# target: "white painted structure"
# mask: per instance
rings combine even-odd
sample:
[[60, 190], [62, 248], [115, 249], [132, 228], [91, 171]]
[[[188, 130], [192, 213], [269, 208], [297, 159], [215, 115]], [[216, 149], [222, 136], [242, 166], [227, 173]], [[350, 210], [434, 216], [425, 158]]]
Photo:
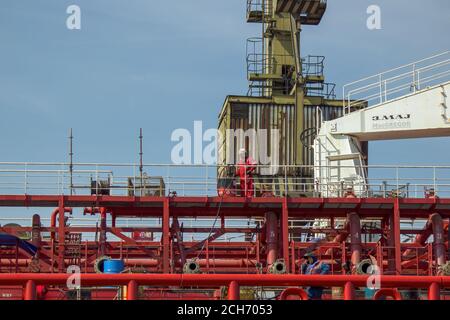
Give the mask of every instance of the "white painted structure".
[[368, 141], [450, 136], [450, 111], [448, 105], [448, 96], [450, 92], [450, 81], [420, 90], [416, 90], [412, 93], [363, 109], [349, 113], [342, 117], [332, 121], [324, 122], [314, 142], [316, 191], [327, 197], [336, 197], [341, 196], [346, 187], [353, 187], [357, 196], [365, 196], [368, 191], [367, 182], [367, 172], [361, 148], [361, 142]]

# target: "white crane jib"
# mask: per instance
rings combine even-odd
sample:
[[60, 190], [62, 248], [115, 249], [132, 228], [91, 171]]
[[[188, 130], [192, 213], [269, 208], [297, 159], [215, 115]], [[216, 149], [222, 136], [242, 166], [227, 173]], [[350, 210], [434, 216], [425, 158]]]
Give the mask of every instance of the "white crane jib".
[[352, 187], [357, 196], [363, 196], [368, 192], [367, 183], [367, 166], [361, 148], [361, 142], [368, 141], [450, 136], [450, 112], [447, 101], [450, 93], [450, 81], [436, 86], [431, 87], [370, 107], [347, 114], [340, 118], [322, 123], [321, 128], [314, 142], [314, 151], [315, 179], [316, 191], [327, 197], [337, 197], [342, 195], [343, 188]]

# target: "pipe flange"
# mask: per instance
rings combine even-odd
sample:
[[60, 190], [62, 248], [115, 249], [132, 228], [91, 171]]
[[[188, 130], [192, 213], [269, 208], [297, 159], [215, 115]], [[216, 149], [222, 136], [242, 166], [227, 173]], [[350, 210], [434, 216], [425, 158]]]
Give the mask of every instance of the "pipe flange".
[[201, 272], [200, 265], [196, 259], [186, 261], [183, 267], [183, 273], [188, 274], [200, 274]]
[[281, 260], [278, 260], [268, 267], [268, 273], [271, 274], [284, 274], [287, 272], [286, 265], [284, 261], [285, 260], [279, 259]]
[[111, 257], [107, 256], [101, 256], [97, 258], [94, 263], [94, 270], [97, 274], [101, 274], [105, 272], [104, 271], [103, 265], [105, 261], [113, 259]]
[[356, 270], [356, 274], [361, 275], [372, 275], [376, 272], [375, 271], [374, 265], [371, 259], [367, 259], [362, 261], [357, 265]]

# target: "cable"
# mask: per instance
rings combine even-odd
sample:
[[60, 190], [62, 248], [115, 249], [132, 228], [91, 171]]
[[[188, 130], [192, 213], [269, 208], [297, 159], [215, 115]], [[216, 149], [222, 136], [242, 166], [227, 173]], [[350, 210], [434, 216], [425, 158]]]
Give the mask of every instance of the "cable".
[[221, 195], [221, 200], [219, 203], [219, 204], [216, 216], [213, 224], [208, 235], [208, 236], [204, 242], [196, 258], [197, 259], [199, 258], [205, 247], [207, 240], [210, 238], [212, 234], [218, 219], [219, 218], [222, 205], [224, 197], [224, 194]]
[[[197, 260], [203, 251], [205, 247], [206, 243], [206, 240], [210, 238], [215, 227], [217, 221], [220, 214], [221, 208], [225, 194], [222, 194], [221, 197], [216, 216], [213, 224], [211, 228], [208, 236], [204, 242], [196, 258]], [[183, 277], [184, 273], [181, 273], [180, 289], [183, 285]]]

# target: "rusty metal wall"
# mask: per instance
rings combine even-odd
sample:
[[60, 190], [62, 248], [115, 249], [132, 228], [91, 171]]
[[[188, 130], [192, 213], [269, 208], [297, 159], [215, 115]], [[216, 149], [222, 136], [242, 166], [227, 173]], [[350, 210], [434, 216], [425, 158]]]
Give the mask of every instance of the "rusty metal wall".
[[[267, 130], [268, 151], [266, 155], [272, 156], [270, 149], [277, 147], [278, 153], [277, 164], [282, 165], [295, 164], [295, 145], [292, 138], [295, 134], [295, 108], [291, 105], [261, 104], [230, 103], [227, 108], [226, 113], [220, 127], [222, 141], [219, 146], [219, 164], [225, 164], [225, 154], [230, 151], [226, 141], [226, 136], [225, 129], [231, 129], [236, 130], [241, 129], [245, 131], [249, 129], [254, 129], [257, 131], [263, 129]], [[233, 156], [228, 159], [228, 164], [238, 162], [239, 148], [245, 145], [251, 156], [256, 159], [260, 151], [258, 145], [250, 146], [247, 138], [245, 141], [243, 136], [239, 136], [235, 140], [233, 152]], [[278, 146], [272, 146], [270, 136], [273, 130], [279, 130], [279, 134], [280, 142]]]

